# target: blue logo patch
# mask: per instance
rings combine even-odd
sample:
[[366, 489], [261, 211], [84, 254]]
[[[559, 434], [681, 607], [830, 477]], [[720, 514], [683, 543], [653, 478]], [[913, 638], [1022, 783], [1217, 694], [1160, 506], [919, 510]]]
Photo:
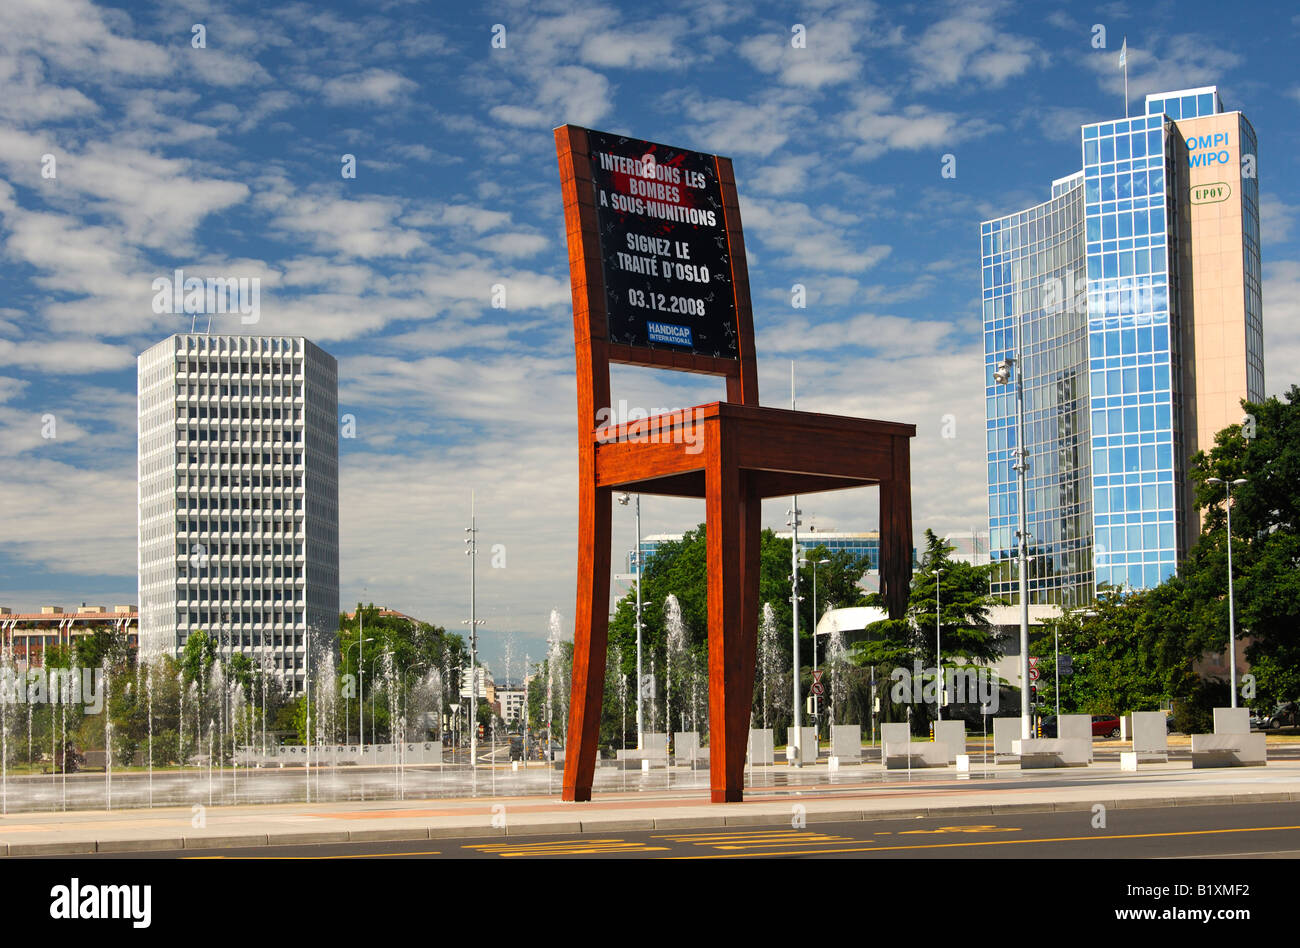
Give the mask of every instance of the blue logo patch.
[[650, 321], [647, 325], [647, 337], [650, 341], [692, 347], [692, 335], [689, 327]]

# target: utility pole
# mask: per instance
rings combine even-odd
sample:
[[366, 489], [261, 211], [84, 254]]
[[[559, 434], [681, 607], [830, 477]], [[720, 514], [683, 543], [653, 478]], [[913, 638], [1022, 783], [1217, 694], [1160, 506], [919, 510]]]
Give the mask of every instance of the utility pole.
[[[787, 741], [788, 749], [793, 749], [792, 764], [796, 767], [802, 767], [803, 759], [801, 744], [801, 693], [799, 677], [800, 667], [800, 654], [798, 608], [799, 597], [798, 592], [799, 581], [798, 564], [799, 557], [798, 530], [800, 524], [797, 494], [794, 494], [789, 523], [792, 529], [792, 566], [791, 589], [792, 619], [792, 718], [791, 731]], [[791, 411], [796, 409], [794, 364], [792, 360], [791, 365]]]
[[471, 559], [470, 618], [461, 622], [469, 627], [471, 665], [469, 678], [470, 686], [469, 712], [467, 718], [470, 735], [470, 768], [476, 767], [477, 745], [477, 627], [483, 621], [476, 618], [476, 576], [477, 536], [474, 494], [472, 489], [471, 494], [471, 525], [464, 530], [469, 535], [465, 540], [466, 554]]
[[937, 687], [936, 720], [941, 722], [944, 693], [944, 680], [941, 662], [941, 622], [940, 599], [940, 581], [941, 567], [935, 567], [936, 589], [936, 667]]

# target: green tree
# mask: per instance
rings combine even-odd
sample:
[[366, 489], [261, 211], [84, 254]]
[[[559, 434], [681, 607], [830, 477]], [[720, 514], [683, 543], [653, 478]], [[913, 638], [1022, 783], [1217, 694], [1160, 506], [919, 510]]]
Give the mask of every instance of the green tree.
[[[361, 716], [359, 698], [364, 698], [367, 734], [374, 728], [382, 741], [388, 739], [393, 729], [389, 717], [390, 697], [412, 694], [414, 682], [436, 670], [442, 678], [441, 694], [427, 696], [434, 706], [429, 709], [440, 722], [449, 704], [458, 701], [461, 670], [469, 664], [468, 648], [460, 635], [448, 633], [443, 627], [397, 615], [385, 614], [372, 603], [357, 610], [352, 616], [340, 614], [339, 629], [338, 703], [340, 712], [348, 715], [347, 730], [357, 734]], [[408, 713], [413, 715], [424, 709], [409, 708]], [[372, 698], [375, 717], [371, 718]]]
[[1237, 638], [1248, 638], [1247, 655], [1257, 682], [1256, 705], [1300, 698], [1300, 555], [1300, 386], [1294, 386], [1281, 398], [1273, 397], [1258, 403], [1243, 402], [1243, 408], [1253, 425], [1232, 425], [1217, 434], [1214, 447], [1193, 457], [1190, 475], [1196, 486], [1196, 504], [1205, 512], [1202, 535], [1181, 571], [1197, 603], [1191, 622], [1214, 652], [1226, 651], [1228, 630], [1226, 501], [1224, 484], [1208, 484], [1211, 476], [1226, 481], [1245, 479], [1246, 483], [1232, 488], [1232, 546]]
[[[950, 558], [954, 548], [927, 528], [921, 564], [913, 574], [906, 618], [886, 619], [870, 626], [861, 640], [852, 644], [852, 658], [857, 665], [873, 669], [887, 719], [900, 720], [904, 712], [890, 700], [892, 689], [884, 686], [894, 668], [908, 668], [918, 661], [924, 667], [934, 668], [937, 629], [944, 667], [954, 667], [956, 658], [972, 664], [996, 661], [1000, 654], [988, 619], [988, 609], [997, 602], [988, 593], [990, 566], [976, 566]], [[919, 732], [933, 714], [933, 706], [920, 702], [920, 695], [913, 694], [912, 722]], [[880, 596], [874, 596], [869, 604], [883, 606]]]
[[182, 653], [181, 664], [186, 684], [198, 681], [201, 692], [205, 688], [217, 656], [217, 642], [206, 632], [197, 629], [189, 635]]
[[[678, 668], [692, 668], [694, 675], [708, 678], [707, 547], [704, 523], [677, 540], [659, 543], [645, 565], [642, 578], [642, 616], [643, 674], [655, 674], [654, 703], [661, 716], [665, 706], [666, 628], [664, 605], [669, 595], [677, 597], [685, 629], [686, 653]], [[813, 609], [812, 595], [814, 567], [817, 581], [817, 612], [862, 604], [865, 593], [859, 584], [870, 565], [868, 558], [841, 551], [831, 552], [816, 542], [816, 533], [805, 534], [803, 565], [799, 567], [800, 588], [799, 621], [801, 678], [807, 691], [812, 663]], [[775, 667], [785, 669], [791, 665], [792, 635], [791, 586], [792, 555], [790, 541], [779, 539], [772, 530], [764, 530], [760, 537], [759, 608], [770, 603], [778, 630]], [[621, 665], [607, 677], [605, 700], [602, 711], [602, 743], [622, 747], [616, 675], [626, 677], [629, 709], [636, 705], [636, 597], [633, 589], [618, 602], [609, 626], [610, 656], [621, 655]], [[789, 712], [776, 702], [768, 723], [782, 732], [789, 724]], [[682, 681], [674, 671], [674, 729], [681, 727], [677, 710], [685, 693]], [[790, 691], [789, 671], [768, 683], [771, 690], [784, 695]], [[635, 714], [628, 711], [629, 744], [635, 741]], [[701, 730], [707, 726], [707, 714], [702, 708], [695, 718]], [[663, 720], [645, 722], [647, 729], [664, 727]], [[702, 700], [708, 689], [700, 687]], [[818, 565], [823, 558], [831, 563]]]

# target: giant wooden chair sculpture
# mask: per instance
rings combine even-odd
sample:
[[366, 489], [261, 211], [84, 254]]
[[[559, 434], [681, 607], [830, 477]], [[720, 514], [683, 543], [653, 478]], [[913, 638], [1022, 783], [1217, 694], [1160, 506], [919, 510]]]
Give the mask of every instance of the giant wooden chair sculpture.
[[[571, 704], [562, 799], [581, 802], [591, 796], [605, 676], [611, 555], [611, 500], [616, 491], [704, 498], [706, 502], [711, 799], [715, 802], [741, 801], [755, 671], [759, 588], [760, 501], [764, 498], [872, 485], [880, 488], [880, 577], [890, 615], [901, 618], [907, 602], [912, 550], [909, 454], [913, 425], [760, 407], [744, 246], [731, 160], [562, 125], [555, 133], [562, 182], [571, 273], [577, 373], [580, 483], [578, 575]], [[610, 362], [725, 376], [727, 400], [647, 419], [610, 425]], [[671, 290], [694, 287], [702, 298], [673, 296]]]

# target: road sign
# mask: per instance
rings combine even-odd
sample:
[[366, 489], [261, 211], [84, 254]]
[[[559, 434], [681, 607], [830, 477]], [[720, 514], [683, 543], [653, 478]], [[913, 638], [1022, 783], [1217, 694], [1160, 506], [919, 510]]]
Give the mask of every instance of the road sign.
[[1037, 668], [1040, 658], [1038, 657], [1030, 656], [1028, 660], [1031, 670]]
[[1040, 677], [1040, 673], [1038, 669], [1032, 666], [1029, 670], [1029, 678], [1031, 682], [1036, 682]]
[[821, 696], [825, 693], [821, 680], [825, 670], [817, 669], [812, 672], [813, 678], [813, 682], [811, 688], [812, 695]]

